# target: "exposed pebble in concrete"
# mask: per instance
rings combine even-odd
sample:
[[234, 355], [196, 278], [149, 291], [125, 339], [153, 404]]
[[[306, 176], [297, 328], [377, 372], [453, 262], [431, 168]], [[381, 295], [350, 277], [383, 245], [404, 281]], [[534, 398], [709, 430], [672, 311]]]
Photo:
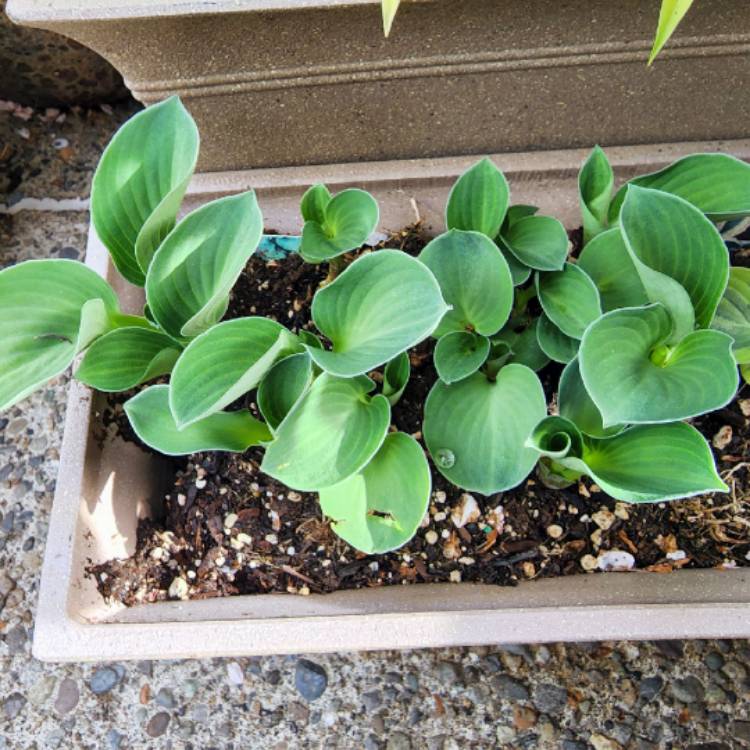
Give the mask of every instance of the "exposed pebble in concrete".
[[326, 689], [328, 682], [327, 674], [324, 668], [318, 664], [307, 659], [300, 659], [297, 663], [295, 669], [295, 686], [300, 695], [308, 701], [313, 701], [319, 698]]

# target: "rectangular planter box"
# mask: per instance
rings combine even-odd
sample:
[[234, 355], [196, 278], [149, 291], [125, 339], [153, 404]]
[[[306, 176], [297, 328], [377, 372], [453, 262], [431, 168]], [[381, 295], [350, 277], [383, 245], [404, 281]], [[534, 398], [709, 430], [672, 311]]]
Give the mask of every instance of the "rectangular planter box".
[[8, 0], [8, 13], [18, 22], [63, 33], [98, 51], [122, 73], [137, 99], [148, 104], [179, 93], [197, 121], [204, 140], [199, 169], [204, 171], [562, 148], [750, 137], [750, 98], [741, 95], [750, 81], [750, 23], [746, 0], [714, 0], [696, 3], [654, 68], [645, 68], [660, 3], [624, 0], [405, 0], [389, 40], [382, 37], [379, 0], [30, 0]]
[[[162, 461], [106, 433], [99, 419], [103, 398], [74, 382], [70, 392], [58, 484], [51, 517], [34, 634], [34, 653], [39, 659], [61, 661], [206, 657], [253, 654], [447, 646], [485, 643], [700, 637], [750, 637], [750, 570], [685, 570], [671, 574], [617, 573], [575, 576], [522, 583], [516, 589], [469, 584], [418, 584], [303, 597], [283, 594], [245, 596], [189, 602], [164, 602], [128, 608], [105, 604], [84, 567], [133, 552], [137, 519], [158, 510], [168, 479]], [[367, 188], [381, 204], [381, 229], [399, 229], [413, 222], [417, 211], [432, 234], [442, 230], [442, 211], [450, 184], [474, 159], [462, 158], [279, 169], [196, 176], [187, 203], [194, 205], [227, 192], [256, 187], [268, 227], [283, 232], [300, 231], [298, 200], [311, 181], [324, 180], [335, 191], [350, 186]], [[569, 228], [579, 225], [575, 174], [586, 153], [577, 150], [492, 157], [508, 176], [515, 202], [532, 203], [563, 219]], [[687, 153], [721, 149], [750, 160], [750, 141], [614, 148], [608, 151], [619, 179], [652, 170]], [[137, 289], [123, 290], [110, 266], [107, 253], [91, 231], [86, 262], [111, 279], [133, 310], [140, 302]]]

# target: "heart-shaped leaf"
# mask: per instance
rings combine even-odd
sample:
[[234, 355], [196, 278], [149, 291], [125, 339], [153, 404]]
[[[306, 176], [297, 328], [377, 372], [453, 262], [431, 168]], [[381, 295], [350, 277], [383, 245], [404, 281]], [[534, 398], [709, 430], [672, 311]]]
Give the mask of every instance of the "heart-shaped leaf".
[[513, 255], [523, 264], [536, 270], [549, 271], [562, 270], [568, 253], [568, 236], [562, 224], [552, 217], [531, 215], [521, 219], [510, 226], [503, 239]]
[[544, 313], [539, 318], [536, 330], [537, 342], [542, 352], [550, 359], [556, 362], [564, 364], [568, 363], [577, 355], [580, 344], [579, 340], [565, 335]]
[[257, 402], [261, 413], [272, 430], [276, 430], [283, 420], [306, 391], [312, 380], [312, 363], [308, 354], [304, 352], [290, 355], [276, 362], [267, 373], [258, 387]]
[[685, 15], [691, 7], [693, 0], [662, 0], [658, 24], [657, 29], [649, 59], [647, 64], [651, 65], [663, 47], [670, 38]]
[[534, 466], [538, 455], [524, 444], [536, 425], [546, 415], [546, 401], [540, 381], [532, 370], [520, 364], [508, 364], [500, 370], [494, 383], [479, 372], [450, 386], [440, 381], [435, 383], [426, 401], [423, 428], [424, 439], [437, 468], [449, 481], [461, 488], [487, 495], [509, 489], [522, 482]]
[[181, 351], [172, 339], [153, 328], [132, 326], [114, 329], [95, 340], [87, 350], [74, 375], [78, 380], [100, 391], [115, 392], [127, 390], [139, 384], [170, 372]]
[[[306, 262], [313, 263], [320, 263], [361, 247], [376, 228], [379, 220], [379, 208], [374, 198], [367, 192], [357, 189], [348, 189], [339, 193], [323, 206], [325, 196], [321, 189], [303, 205], [303, 215], [307, 212], [309, 216], [318, 218], [306, 218], [303, 230], [300, 253]], [[319, 222], [321, 210], [324, 215], [324, 220]]]
[[94, 339], [112, 327], [112, 318], [118, 315], [117, 298], [109, 285], [91, 269], [78, 262], [60, 259], [31, 260], [0, 271], [0, 339], [3, 344], [0, 354], [0, 411], [5, 410], [39, 388], [44, 383], [65, 371], [76, 355]]
[[402, 352], [389, 362], [384, 369], [383, 378], [382, 394], [388, 399], [391, 406], [395, 405], [401, 397], [408, 383], [411, 372], [411, 363], [407, 352]]
[[730, 272], [730, 276], [728, 285], [717, 309], [717, 313], [712, 325], [714, 329], [724, 332], [734, 339], [733, 350], [735, 358], [739, 364], [750, 364], [750, 269], [743, 267], [733, 267]]
[[192, 212], [182, 220], [161, 244], [151, 263], [146, 281], [146, 295], [151, 314], [165, 332], [179, 340], [196, 336], [214, 325], [225, 314], [231, 290], [257, 246], [262, 233], [262, 216], [253, 191], [212, 201]]
[[573, 423], [563, 417], [546, 417], [535, 429], [528, 444], [552, 462], [548, 471], [559, 476], [562, 485], [583, 474], [590, 476], [604, 491], [617, 500], [636, 503], [673, 500], [710, 492], [728, 490], [717, 474], [712, 454], [704, 438], [696, 429], [682, 422], [632, 427], [613, 437], [602, 439], [583, 437]]
[[98, 236], [109, 251], [119, 272], [132, 283], [143, 286], [146, 270], [155, 250], [174, 225], [179, 206], [196, 165], [199, 147], [199, 135], [194, 121], [177, 97], [172, 97], [160, 103], [151, 106], [134, 116], [119, 129], [103, 153], [92, 182], [91, 197], [92, 221]]
[[393, 21], [398, 10], [401, 0], [382, 0], [382, 11], [384, 35], [388, 37], [391, 31]]
[[325, 373], [318, 377], [307, 392], [278, 427], [275, 440], [267, 447], [261, 470], [294, 489], [305, 491], [316, 491], [335, 485], [358, 472], [367, 465], [383, 443], [390, 421], [390, 405], [383, 395], [368, 396], [375, 384], [365, 376], [343, 379]]
[[608, 213], [614, 182], [614, 175], [610, 164], [604, 152], [599, 146], [595, 146], [579, 173], [578, 180], [579, 199], [583, 220], [584, 244], [588, 244], [592, 239], [607, 228]]
[[491, 160], [485, 158], [474, 165], [460, 176], [454, 185], [449, 195], [446, 210], [446, 225], [449, 230], [453, 229], [478, 232], [492, 239], [496, 237], [503, 223], [509, 203], [509, 186], [504, 176]]
[[622, 423], [661, 423], [689, 418], [723, 407], [734, 397], [738, 385], [737, 370], [731, 352], [732, 338], [718, 331], [708, 330], [693, 331], [675, 346], [666, 346], [672, 327], [670, 315], [662, 305], [657, 304], [642, 308], [628, 308], [607, 313], [589, 326], [582, 340], [579, 358], [580, 370], [586, 389], [602, 415], [603, 425], [607, 427]]
[[169, 385], [154, 385], [145, 389], [124, 404], [125, 411], [136, 434], [147, 445], [165, 455], [186, 455], [197, 452], [214, 451], [242, 452], [255, 445], [259, 445], [273, 438], [266, 424], [253, 418], [247, 410], [231, 412], [217, 412], [183, 429], [178, 429], [169, 406]]
[[580, 339], [588, 325], [602, 314], [599, 294], [596, 285], [586, 272], [576, 265], [566, 262], [563, 271], [536, 273], [536, 285], [539, 301], [547, 317], [567, 336]]
[[507, 321], [513, 302], [513, 283], [509, 267], [495, 243], [481, 233], [456, 230], [452, 230], [433, 239], [421, 252], [419, 259], [433, 273], [439, 284], [444, 298], [453, 309], [446, 313], [435, 332], [435, 336], [439, 337], [451, 331], [474, 331], [486, 336], [496, 333]]
[[666, 424], [635, 426], [608, 440], [586, 440], [583, 457], [588, 473], [603, 490], [616, 499], [631, 502], [658, 502], [684, 498], [711, 492], [725, 492], [729, 489], [717, 474], [712, 453], [705, 439], [693, 426], [680, 422]]
[[377, 453], [361, 472], [332, 487], [320, 491], [320, 500], [322, 512], [333, 520], [331, 528], [340, 537], [360, 551], [369, 554], [382, 554], [400, 547], [413, 537], [427, 511], [431, 489], [431, 478], [429, 465], [422, 449], [414, 439], [403, 433], [398, 432], [388, 435]]
[[485, 362], [490, 350], [490, 341], [486, 337], [466, 331], [453, 331], [442, 336], [438, 341], [434, 351], [434, 362], [437, 373], [441, 380], [448, 384], [461, 380], [476, 372]]
[[558, 404], [560, 415], [574, 423], [581, 432], [591, 437], [598, 438], [609, 438], [625, 429], [623, 425], [616, 425], [605, 429], [601, 414], [588, 393], [581, 377], [578, 359], [574, 358], [567, 364], [562, 373], [559, 381]]
[[585, 271], [595, 283], [599, 292], [602, 309], [606, 312], [625, 307], [636, 307], [648, 304], [649, 300], [633, 261], [618, 227], [601, 233], [589, 242], [583, 250], [577, 265]]
[[276, 361], [302, 348], [292, 333], [273, 320], [259, 317], [247, 317], [221, 322], [194, 339], [184, 351], [175, 365], [170, 382], [170, 406], [176, 422], [180, 429], [226, 407], [240, 397], [257, 386]]
[[715, 222], [726, 221], [750, 216], [750, 164], [727, 154], [695, 154], [680, 159], [663, 169], [654, 173], [635, 178], [619, 190], [610, 208], [610, 221], [617, 221], [629, 184], [660, 190], [681, 197], [693, 205]]
[[490, 357], [496, 357], [495, 345], [500, 342], [504, 342], [507, 346], [510, 353], [507, 361], [525, 365], [535, 371], [539, 371], [548, 364], [550, 359], [539, 346], [537, 334], [538, 319], [518, 331], [508, 325], [491, 339], [493, 346]]
[[671, 314], [675, 325], [670, 341], [677, 342], [697, 324], [704, 328], [710, 325], [728, 281], [729, 267], [728, 252], [716, 228], [702, 213], [682, 198], [655, 190], [631, 185], [628, 191], [621, 215], [622, 235], [650, 301], [662, 303]]
[[333, 343], [333, 352], [308, 346], [311, 357], [323, 370], [341, 377], [350, 377], [369, 372], [420, 342], [433, 332], [448, 308], [443, 299], [436, 279], [426, 266], [403, 252], [394, 250], [380, 250], [359, 258], [331, 283], [318, 291], [313, 299], [312, 314], [316, 327]]

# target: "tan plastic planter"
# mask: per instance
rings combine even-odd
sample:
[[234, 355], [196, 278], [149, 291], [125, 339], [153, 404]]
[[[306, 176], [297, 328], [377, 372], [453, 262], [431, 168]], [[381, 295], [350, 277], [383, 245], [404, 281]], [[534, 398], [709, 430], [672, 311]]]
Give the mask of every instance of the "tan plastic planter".
[[[105, 436], [99, 420], [100, 397], [75, 383], [70, 392], [58, 485], [51, 518], [34, 634], [34, 655], [43, 660], [117, 660], [445, 646], [488, 643], [696, 637], [750, 637], [750, 569], [686, 571], [671, 574], [623, 573], [584, 575], [524, 583], [515, 589], [465, 584], [422, 584], [309, 596], [261, 595], [199, 601], [149, 604], [129, 609], [106, 605], [84, 572], [85, 564], [127, 555], [134, 549], [136, 522], [162, 498], [166, 476], [160, 461], [117, 439]], [[398, 229], [414, 221], [416, 210], [435, 233], [440, 230], [442, 210], [450, 184], [474, 159], [451, 159], [270, 170], [197, 176], [188, 203], [253, 186], [257, 189], [268, 227], [284, 232], [299, 231], [298, 201], [306, 185], [323, 179], [335, 190], [354, 185], [373, 191], [382, 206], [382, 229]], [[534, 203], [577, 227], [576, 170], [586, 154], [579, 150], [493, 157], [509, 178], [515, 202]], [[720, 144], [681, 144], [660, 147], [611, 149], [609, 155], [620, 178], [643, 172], [690, 152], [721, 149], [750, 159], [750, 140]], [[86, 262], [114, 280], [105, 250], [92, 231]]]
[[8, 0], [8, 12], [16, 21], [65, 34], [97, 51], [116, 66], [137, 98], [147, 104], [178, 92], [198, 122], [203, 139], [201, 171], [578, 147], [594, 144], [615, 145], [750, 137], [750, 97], [726, 94], [745, 91], [750, 80], [750, 17], [746, 0], [697, 2], [654, 68], [645, 66], [657, 21], [659, 2], [624, 0], [405, 0], [389, 40], [383, 39], [378, 0], [16, 0]]

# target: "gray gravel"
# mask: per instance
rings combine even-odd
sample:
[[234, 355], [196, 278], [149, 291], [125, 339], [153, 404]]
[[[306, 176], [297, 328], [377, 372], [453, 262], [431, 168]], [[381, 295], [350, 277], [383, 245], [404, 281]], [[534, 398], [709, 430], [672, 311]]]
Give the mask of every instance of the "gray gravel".
[[[337, 748], [458, 750], [464, 748], [560, 748], [564, 750], [730, 750], [750, 747], [750, 643], [742, 641], [713, 641], [516, 646], [375, 653], [89, 665], [48, 665], [30, 657], [38, 579], [59, 454], [67, 381], [64, 376], [0, 418], [0, 750], [62, 748], [117, 750], [163, 748], [172, 750]], [[79, 257], [85, 246], [87, 214], [22, 211], [14, 216], [0, 216], [0, 266], [31, 257]], [[70, 196], [70, 184], [86, 185], [97, 150], [105, 140], [100, 118], [83, 115], [65, 131], [87, 141], [73, 144], [81, 155], [73, 182], [64, 180], [71, 166], [42, 158], [29, 162], [20, 184], [61, 188], [61, 195]], [[0, 142], [13, 138], [19, 124], [0, 112]], [[32, 123], [41, 142], [45, 137], [44, 122]]]

